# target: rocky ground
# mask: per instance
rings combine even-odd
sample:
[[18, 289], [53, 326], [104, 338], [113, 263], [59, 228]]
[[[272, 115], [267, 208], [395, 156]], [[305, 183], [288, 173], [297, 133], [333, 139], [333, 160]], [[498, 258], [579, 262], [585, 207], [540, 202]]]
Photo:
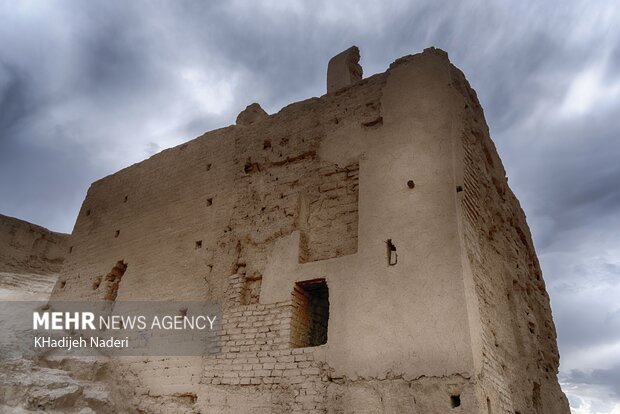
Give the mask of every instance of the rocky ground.
[[[14, 339], [20, 335], [23, 328], [11, 323], [10, 309], [17, 309], [11, 306], [3, 306], [4, 314], [0, 316], [0, 413], [110, 413], [117, 412], [112, 405], [108, 387], [101, 379], [105, 376], [106, 364], [105, 360], [98, 358], [55, 358], [50, 356], [39, 358], [25, 356], [22, 351], [16, 347]], [[40, 303], [47, 301], [57, 278], [55, 274], [47, 275], [24, 273], [16, 273], [0, 272], [0, 300], [5, 305], [13, 301], [20, 301], [20, 311], [23, 306], [37, 307]]]

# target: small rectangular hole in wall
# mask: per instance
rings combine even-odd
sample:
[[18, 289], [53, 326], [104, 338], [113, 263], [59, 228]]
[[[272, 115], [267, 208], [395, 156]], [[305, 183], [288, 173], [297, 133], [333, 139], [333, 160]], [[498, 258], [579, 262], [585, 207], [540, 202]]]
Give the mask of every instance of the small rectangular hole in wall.
[[73, 246], [70, 246], [69, 249], [69, 253], [72, 253], [73, 249]]
[[128, 201], [128, 197], [126, 194], [124, 197], [124, 202], [126, 203]]
[[116, 230], [115, 233], [114, 237], [117, 238], [120, 234], [120, 230]]
[[196, 249], [200, 249], [202, 246], [202, 240], [197, 241], [195, 243], [195, 247]]
[[291, 347], [296, 348], [318, 346], [327, 343], [328, 326], [329, 316], [329, 294], [327, 285], [325, 279], [316, 279], [308, 281], [300, 282], [295, 284], [292, 296], [293, 303], [293, 316], [291, 322]]
[[211, 169], [212, 165], [211, 163], [207, 163], [206, 166], [206, 171], [209, 171]]
[[393, 266], [397, 264], [398, 258], [396, 250], [396, 247], [390, 238], [386, 242], [387, 246], [388, 264], [388, 265]]
[[451, 396], [450, 397], [451, 407], [454, 408], [460, 407], [461, 403], [460, 395], [453, 395]]
[[213, 204], [213, 200], [212, 198], [208, 198], [206, 204], [207, 206], [211, 206]]
[[86, 216], [90, 216], [91, 212], [90, 208], [89, 210], [88, 208], [86, 211]]

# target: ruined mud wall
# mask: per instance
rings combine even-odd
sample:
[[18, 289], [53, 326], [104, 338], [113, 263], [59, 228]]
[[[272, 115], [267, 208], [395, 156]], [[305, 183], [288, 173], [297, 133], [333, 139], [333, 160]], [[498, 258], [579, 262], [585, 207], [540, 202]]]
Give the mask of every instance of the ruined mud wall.
[[452, 75], [454, 85], [463, 99], [460, 144], [462, 151], [457, 161], [462, 167], [459, 190], [465, 252], [474, 283], [480, 326], [477, 351], [481, 356], [480, 383], [489, 413], [535, 413], [540, 414], [569, 413], [568, 403], [557, 382], [559, 358], [549, 300], [524, 213], [518, 201], [508, 185], [505, 171], [490, 136], [478, 99], [461, 72], [453, 67]]
[[69, 235], [53, 232], [31, 223], [7, 216], [0, 215], [0, 272], [47, 274], [59, 272], [61, 268], [68, 249], [67, 242]]
[[[377, 98], [379, 87], [359, 89], [360, 96], [350, 97], [351, 102], [333, 100], [322, 105], [321, 112], [317, 112], [311, 100], [283, 109], [277, 117], [270, 117], [252, 125], [238, 125], [211, 132], [195, 140], [165, 151], [93, 184], [86, 197], [71, 238], [71, 253], [63, 276], [67, 283], [54, 294], [58, 298], [79, 296], [102, 299], [105, 283], [98, 284], [120, 260], [127, 264], [118, 299], [141, 298], [207, 298], [229, 305], [256, 302], [266, 260], [276, 239], [295, 230], [301, 231], [302, 243], [298, 261], [309, 262], [352, 254], [357, 251], [358, 162], [340, 166], [321, 159], [316, 152], [330, 125], [338, 122], [338, 117], [376, 118], [373, 103]], [[241, 296], [228, 296], [228, 277], [232, 274], [244, 275]]]
[[[138, 396], [132, 395], [134, 405], [152, 412], [168, 412], [171, 403], [185, 408], [194, 406], [196, 395], [201, 395], [199, 404], [210, 412], [226, 412], [224, 407], [232, 407], [233, 412], [243, 412], [243, 397], [234, 398], [240, 387], [255, 386], [248, 395], [248, 404], [256, 406], [258, 392], [268, 396], [268, 405], [285, 411], [319, 406], [323, 397], [302, 388], [321, 383], [312, 349], [291, 350], [291, 302], [259, 305], [263, 272], [277, 240], [296, 231], [300, 236], [297, 262], [309, 263], [357, 253], [358, 211], [358, 163], [356, 159], [341, 165], [322, 159], [317, 152], [326, 134], [346, 117], [357, 124], [378, 118], [378, 103], [382, 79], [376, 79], [363, 88], [325, 100], [312, 99], [284, 108], [277, 116], [261, 118], [212, 132], [96, 182], [90, 188], [79, 215], [71, 240], [71, 253], [64, 273], [54, 292], [54, 300], [79, 297], [90, 299], [208, 299], [221, 304], [227, 309], [220, 337], [223, 347], [221, 357], [198, 361], [194, 358], [160, 358], [119, 365], [115, 375], [135, 387]], [[293, 285], [281, 287], [292, 295]], [[219, 395], [228, 395], [222, 402], [215, 399]]]

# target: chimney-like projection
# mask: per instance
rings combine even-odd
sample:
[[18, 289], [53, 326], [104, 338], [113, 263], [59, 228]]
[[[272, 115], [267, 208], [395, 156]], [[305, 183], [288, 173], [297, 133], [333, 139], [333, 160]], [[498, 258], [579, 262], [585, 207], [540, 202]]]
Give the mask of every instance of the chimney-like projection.
[[352, 46], [329, 60], [327, 74], [327, 93], [335, 92], [347, 86], [354, 84], [362, 79], [363, 69], [359, 63], [360, 57], [360, 52], [358, 46]]

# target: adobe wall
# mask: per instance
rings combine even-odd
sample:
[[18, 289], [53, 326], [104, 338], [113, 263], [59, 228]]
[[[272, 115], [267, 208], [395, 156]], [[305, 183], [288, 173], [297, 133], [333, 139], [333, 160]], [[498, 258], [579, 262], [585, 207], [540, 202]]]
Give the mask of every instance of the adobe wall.
[[8, 216], [0, 215], [0, 300], [12, 301], [21, 300], [47, 300], [61, 270], [64, 259], [68, 252], [68, 247], [67, 243], [69, 235], [50, 231], [40, 226]]
[[[475, 162], [464, 168], [464, 136], [470, 133], [470, 125], [485, 125], [481, 112], [462, 111], [470, 93], [442, 51], [428, 48], [424, 53], [397, 60], [388, 71], [322, 97], [293, 104], [269, 117], [254, 105], [240, 115], [237, 125], [210, 132], [92, 184], [88, 192], [69, 243], [72, 249], [52, 299], [102, 299], [114, 291], [114, 299], [210, 299], [223, 305], [222, 353], [210, 358], [158, 358], [116, 361], [115, 373], [134, 393], [126, 397], [136, 407], [152, 412], [167, 412], [173, 405], [178, 412], [249, 413], [273, 412], [396, 413], [487, 412], [486, 396], [494, 407], [520, 407], [531, 387], [518, 378], [520, 358], [506, 359], [502, 350], [488, 344], [491, 331], [501, 335], [509, 317], [526, 318], [521, 313], [528, 305], [552, 329], [547, 300], [514, 303], [513, 314], [492, 313], [503, 305], [501, 295], [484, 298], [484, 291], [503, 281], [493, 280], [504, 265], [490, 247], [476, 239], [486, 224], [469, 218], [463, 195], [478, 191], [462, 181], [478, 173], [483, 184], [494, 176]], [[294, 299], [295, 282], [324, 279], [330, 291], [327, 344], [295, 349], [296, 313], [303, 304]], [[541, 404], [546, 404], [555, 376], [544, 382], [538, 368], [526, 372], [539, 379]], [[531, 338], [532, 349], [555, 350], [555, 344], [537, 335]], [[390, 265], [387, 240], [396, 247], [397, 263]], [[499, 209], [517, 209], [515, 199], [500, 200]], [[476, 262], [475, 251], [488, 250], [489, 262]], [[480, 202], [478, 215], [499, 213]], [[512, 226], [497, 227], [511, 241], [514, 236]], [[476, 157], [484, 153], [483, 148], [471, 147]], [[500, 372], [503, 360], [512, 372]]]
[[473, 345], [477, 356], [477, 372], [482, 388], [481, 401], [486, 400], [488, 413], [527, 413], [548, 414], [569, 412], [568, 402], [557, 381], [559, 358], [549, 299], [524, 213], [517, 199], [509, 187], [504, 168], [489, 134], [482, 109], [474, 92], [461, 72], [453, 67], [452, 72], [453, 84], [461, 95], [463, 104], [458, 118], [460, 134], [457, 152], [457, 181], [460, 187], [459, 201], [461, 237], [465, 255], [464, 274], [472, 308], [470, 314], [475, 340]]
[[58, 273], [62, 267], [64, 258], [67, 254], [67, 242], [69, 235], [55, 232], [28, 222], [0, 214], [0, 272], [28, 273], [43, 274]]

